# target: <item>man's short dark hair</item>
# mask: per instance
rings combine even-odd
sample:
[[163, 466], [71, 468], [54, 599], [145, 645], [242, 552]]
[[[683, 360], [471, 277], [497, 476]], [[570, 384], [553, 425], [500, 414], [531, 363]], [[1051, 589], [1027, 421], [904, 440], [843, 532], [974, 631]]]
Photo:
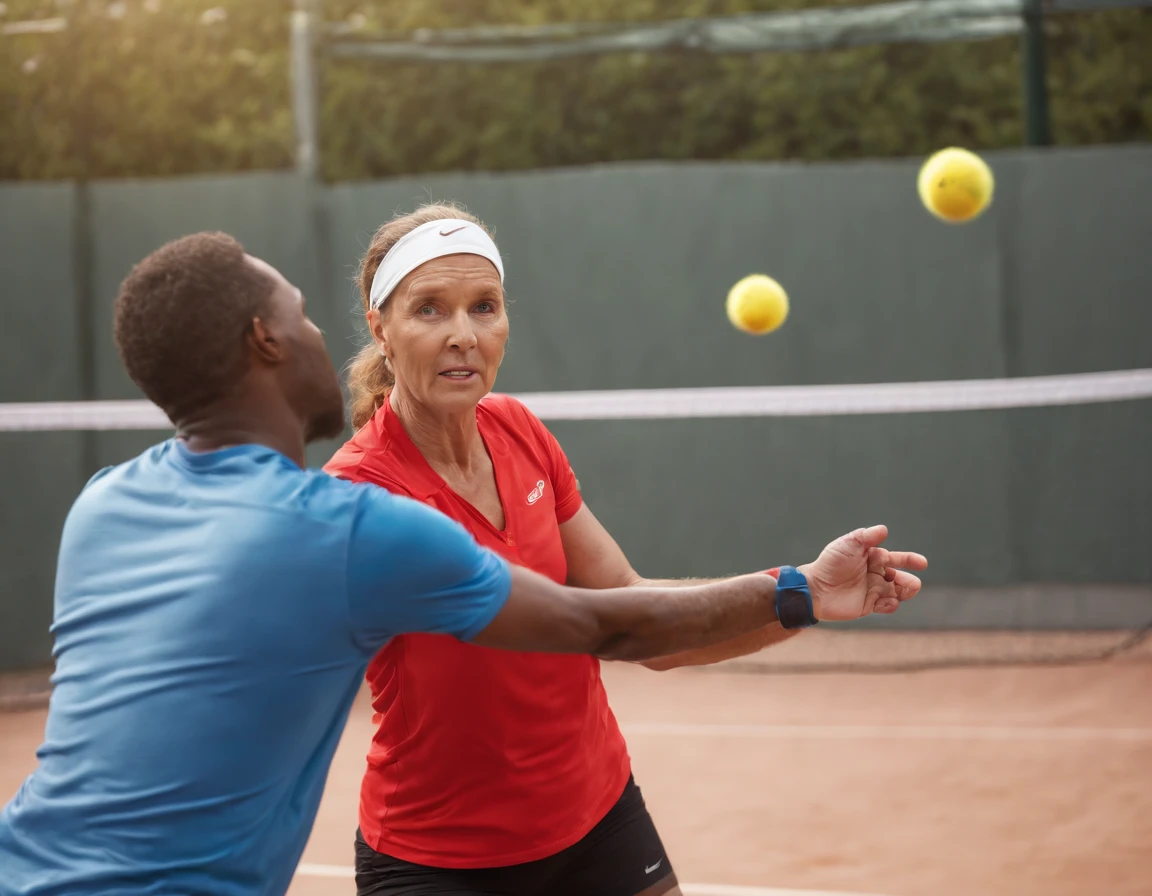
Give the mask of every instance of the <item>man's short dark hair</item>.
[[225, 396], [246, 372], [248, 360], [243, 344], [253, 318], [265, 314], [275, 281], [246, 261], [244, 248], [231, 236], [221, 233], [198, 233], [167, 243], [135, 266], [122, 284], [114, 308], [114, 335], [118, 351], [132, 381], [174, 420]]

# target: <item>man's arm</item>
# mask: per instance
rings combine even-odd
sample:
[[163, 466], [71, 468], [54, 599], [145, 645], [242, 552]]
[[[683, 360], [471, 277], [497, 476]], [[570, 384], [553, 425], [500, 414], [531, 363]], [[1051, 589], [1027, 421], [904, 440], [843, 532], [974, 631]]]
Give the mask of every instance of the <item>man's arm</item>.
[[683, 651], [667, 656], [663, 656], [642, 661], [640, 664], [653, 671], [662, 672], [684, 667], [710, 665], [741, 657], [748, 656], [777, 645], [801, 633], [804, 629], [784, 629], [777, 621], [751, 632], [704, 648]]
[[[725, 581], [721, 579], [654, 580], [641, 577], [631, 566], [621, 548], [585, 504], [572, 518], [559, 526], [568, 566], [568, 584], [595, 589], [625, 586], [663, 589], [693, 587]], [[784, 641], [800, 633], [800, 629], [786, 630], [775, 621], [758, 629], [710, 646], [646, 660], [641, 664], [655, 671], [663, 671], [686, 666], [707, 665], [755, 653]]]
[[512, 567], [511, 590], [502, 610], [472, 642], [478, 645], [528, 651], [592, 654], [606, 660], [640, 661], [704, 647], [764, 628], [776, 620], [774, 578], [761, 574], [742, 576], [705, 585], [665, 588], [642, 586], [607, 589], [586, 589], [560, 585], [523, 567]]
[[[776, 620], [775, 597], [776, 579], [764, 574], [741, 576], [710, 584], [676, 588], [637, 586], [598, 590], [563, 586], [523, 568], [512, 569], [511, 590], [502, 608], [474, 639], [477, 644], [516, 650], [588, 653], [607, 659], [637, 661], [695, 650], [755, 632]], [[876, 612], [893, 612], [901, 602], [919, 593], [921, 580], [900, 568], [925, 569], [928, 561], [919, 554], [887, 551], [879, 546], [889, 534], [883, 525], [857, 530], [831, 542], [814, 562], [798, 568], [810, 586], [813, 611], [817, 620], [850, 620]]]
[[[346, 574], [349, 619], [357, 645], [369, 655], [390, 637], [407, 632], [443, 633], [482, 645], [529, 652], [586, 653], [610, 659], [637, 661], [693, 650], [754, 632], [776, 620], [776, 579], [763, 574], [742, 576], [706, 585], [666, 588], [639, 586], [600, 590], [560, 585], [523, 567], [515, 567], [478, 545], [462, 526], [419, 502], [390, 495], [371, 486], [355, 486], [359, 490], [349, 538]], [[927, 561], [918, 554], [889, 552], [879, 547], [888, 535], [883, 526], [857, 530], [829, 544], [814, 563], [799, 568], [809, 587], [816, 619], [853, 619], [877, 611], [890, 612], [919, 591], [920, 579], [897, 568], [925, 569]]]

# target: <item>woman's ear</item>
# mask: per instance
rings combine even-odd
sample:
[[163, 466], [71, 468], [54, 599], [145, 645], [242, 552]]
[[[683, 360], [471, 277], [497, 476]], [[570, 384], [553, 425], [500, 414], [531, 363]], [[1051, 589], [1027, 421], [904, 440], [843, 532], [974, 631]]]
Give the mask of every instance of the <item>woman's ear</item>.
[[385, 316], [377, 309], [371, 309], [366, 314], [366, 318], [371, 336], [380, 354], [386, 358], [388, 357], [388, 350], [387, 337], [385, 327]]

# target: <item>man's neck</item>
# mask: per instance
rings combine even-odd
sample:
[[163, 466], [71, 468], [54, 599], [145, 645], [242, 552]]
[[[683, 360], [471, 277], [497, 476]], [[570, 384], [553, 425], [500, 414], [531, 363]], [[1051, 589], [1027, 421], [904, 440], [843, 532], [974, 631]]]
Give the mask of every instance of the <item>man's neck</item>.
[[270, 448], [284, 455], [302, 468], [306, 465], [305, 450], [306, 441], [303, 424], [286, 409], [270, 408], [266, 402], [231, 399], [208, 407], [179, 421], [177, 428], [178, 434], [192, 452], [207, 452], [238, 445], [257, 444]]

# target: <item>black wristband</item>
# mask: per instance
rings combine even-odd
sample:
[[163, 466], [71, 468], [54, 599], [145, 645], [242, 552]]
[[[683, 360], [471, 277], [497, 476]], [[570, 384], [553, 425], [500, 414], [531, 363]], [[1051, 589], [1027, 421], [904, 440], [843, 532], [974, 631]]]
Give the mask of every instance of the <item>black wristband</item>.
[[815, 618], [813, 603], [806, 577], [793, 567], [783, 566], [777, 578], [775, 603], [778, 620], [784, 629], [797, 629], [815, 626], [819, 621]]

